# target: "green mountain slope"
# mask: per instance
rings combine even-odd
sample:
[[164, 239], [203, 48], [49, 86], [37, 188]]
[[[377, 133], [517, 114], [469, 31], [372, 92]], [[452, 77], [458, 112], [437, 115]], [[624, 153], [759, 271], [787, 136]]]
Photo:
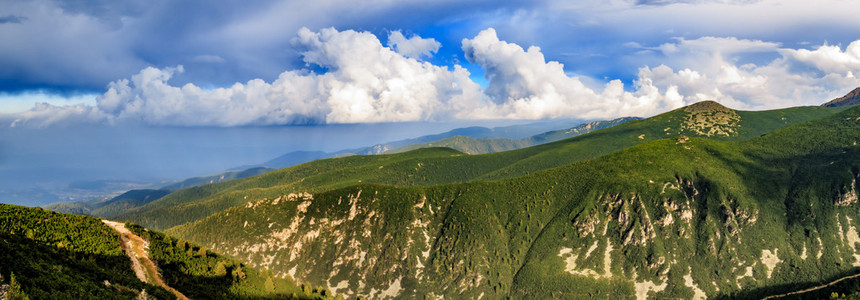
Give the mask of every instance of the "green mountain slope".
[[[860, 108], [854, 108], [812, 121], [790, 126], [764, 135], [734, 126], [750, 115], [708, 111], [710, 126], [698, 126], [702, 120], [687, 124], [680, 132], [728, 133], [723, 139], [754, 135], [758, 137], [739, 142], [679, 136], [647, 142], [600, 157], [503, 180], [424, 186], [395, 186], [364, 183], [315, 193], [287, 194], [248, 202], [168, 232], [271, 269], [276, 276], [291, 276], [302, 282], [327, 286], [336, 293], [377, 298], [437, 296], [456, 298], [697, 298], [731, 297], [754, 298], [809, 286], [855, 272], [860, 264], [860, 209], [857, 191], [860, 174]], [[622, 132], [633, 136], [658, 134], [642, 120]], [[668, 126], [666, 119], [685, 117], [677, 111], [654, 118]]]
[[[137, 299], [142, 290], [155, 299], [176, 299], [173, 294], [161, 287], [141, 282], [135, 275], [129, 259], [123, 251], [118, 234], [98, 219], [85, 216], [57, 213], [40, 209], [0, 204], [0, 278], [14, 278], [21, 292], [32, 299]], [[132, 230], [149, 242], [149, 254], [157, 263], [166, 283], [191, 298], [297, 298], [308, 299], [325, 297], [309, 288], [302, 289], [296, 286], [292, 280], [269, 276], [268, 271], [261, 271], [232, 259], [221, 256], [197, 245], [137, 226], [131, 226]], [[0, 285], [7, 283], [0, 279]]]
[[453, 149], [468, 154], [482, 154], [514, 150], [545, 143], [551, 142], [584, 134], [593, 131], [618, 125], [638, 118], [627, 117], [629, 118], [621, 118], [608, 121], [597, 121], [584, 123], [572, 128], [560, 130], [551, 131], [521, 139], [510, 139], [498, 138], [494, 139], [486, 138], [476, 138], [465, 136], [455, 136], [430, 142], [412, 144], [384, 152], [387, 154], [400, 153], [422, 148], [435, 147], [444, 147]]
[[[389, 155], [359, 156], [320, 160], [247, 178], [181, 190], [140, 207], [129, 210], [116, 218], [133, 221], [157, 229], [163, 229], [200, 219], [219, 211], [242, 204], [255, 199], [274, 198], [284, 194], [306, 192], [314, 193], [364, 183], [373, 183], [403, 186], [423, 186], [480, 180], [492, 180], [510, 178], [593, 158], [646, 142], [682, 134], [726, 140], [746, 140], [784, 126], [817, 118], [841, 111], [845, 108], [803, 107], [769, 111], [747, 112], [729, 110], [713, 102], [705, 102], [666, 113], [644, 120], [636, 120], [568, 139], [517, 150], [480, 155], [468, 155], [451, 150], [429, 148]], [[699, 125], [717, 129], [709, 131], [694, 127]]]

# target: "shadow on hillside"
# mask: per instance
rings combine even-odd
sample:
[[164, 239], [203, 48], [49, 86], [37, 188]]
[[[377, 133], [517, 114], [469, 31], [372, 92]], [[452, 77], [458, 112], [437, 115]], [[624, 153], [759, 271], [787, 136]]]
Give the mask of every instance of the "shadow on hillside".
[[[757, 288], [753, 289], [720, 296], [715, 299], [761, 299], [768, 296], [779, 295], [795, 291], [798, 291], [824, 284], [827, 284], [843, 277], [854, 275], [860, 273], [860, 268], [855, 268], [852, 270], [842, 272], [823, 281], [819, 282], [810, 282], [790, 284], [783, 284]], [[832, 293], [845, 294], [855, 293], [860, 291], [860, 277], [841, 281], [831, 286], [825, 287], [821, 289], [804, 293], [787, 296], [775, 299], [828, 299]]]
[[[12, 273], [24, 292], [32, 299], [123, 299], [136, 298], [138, 290], [145, 289], [147, 294], [157, 299], [176, 299], [172, 293], [160, 287], [144, 283], [137, 279], [132, 270], [129, 258], [124, 255], [111, 256], [68, 250], [16, 235], [0, 232], [0, 273], [4, 279], [3, 284], [8, 284]], [[164, 278], [167, 283], [192, 299], [317, 299], [302, 294], [298, 288], [294, 298], [292, 293], [263, 296], [237, 295], [231, 288], [231, 280], [227, 277], [217, 278], [187, 275], [182, 278]], [[206, 290], [189, 290], [187, 286], [204, 286]], [[181, 281], [181, 286], [171, 285]]]
[[143, 283], [136, 278], [131, 268], [130, 260], [124, 255], [113, 256], [72, 251], [16, 235], [0, 233], [0, 274], [9, 282], [11, 273], [14, 273], [16, 280], [21, 286], [23, 291], [33, 299], [102, 299], [135, 298], [138, 290], [145, 289], [148, 294], [161, 299], [172, 299], [173, 295], [165, 289]]

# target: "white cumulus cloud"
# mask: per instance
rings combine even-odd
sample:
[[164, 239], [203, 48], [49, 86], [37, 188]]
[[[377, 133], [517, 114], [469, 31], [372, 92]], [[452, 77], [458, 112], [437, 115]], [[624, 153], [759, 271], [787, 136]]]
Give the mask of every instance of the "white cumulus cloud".
[[[860, 69], [860, 65], [851, 65], [854, 49], [860, 48], [860, 42], [855, 42], [844, 51], [834, 46], [822, 46], [815, 50], [781, 48], [777, 43], [731, 38], [704, 37], [693, 40], [679, 39], [675, 42], [664, 44], [658, 47], [666, 57], [666, 63], [651, 67], [647, 66], [640, 68], [638, 75], [639, 81], [648, 81], [660, 90], [677, 89], [685, 104], [706, 100], [716, 100], [736, 109], [768, 109], [802, 105], [816, 105], [843, 94], [860, 85], [860, 80], [852, 75]], [[757, 63], [743, 61], [745, 56], [762, 54], [771, 55], [773, 59]]]
[[562, 64], [555, 61], [547, 62], [539, 47], [532, 46], [525, 50], [518, 45], [499, 40], [494, 29], [488, 29], [479, 33], [474, 39], [463, 39], [463, 48], [469, 61], [482, 67], [490, 84], [484, 92], [493, 100], [472, 115], [481, 118], [504, 118], [527, 119], [567, 117], [582, 118], [600, 118], [635, 115], [649, 115], [662, 110], [681, 106], [676, 97], [652, 88], [648, 82], [636, 82], [635, 92], [624, 91], [624, 84], [619, 80], [613, 80], [606, 84], [603, 91], [597, 91], [588, 87], [578, 78], [566, 75]]
[[385, 46], [370, 32], [340, 31], [330, 28], [315, 32], [302, 28], [293, 43], [301, 49], [305, 62], [327, 68], [327, 72], [318, 74], [307, 71], [285, 71], [271, 83], [256, 79], [226, 87], [207, 90], [192, 84], [173, 86], [168, 82], [175, 73], [183, 71], [183, 67], [158, 69], [149, 66], [129, 79], [116, 80], [110, 83], [106, 92], [97, 98], [97, 107], [68, 107], [66, 112], [51, 114], [52, 111], [62, 111], [64, 107], [38, 107], [30, 112], [17, 115], [16, 125], [47, 126], [69, 117], [83, 115], [109, 123], [124, 122], [141, 122], [154, 125], [203, 126], [223, 126], [328, 123], [356, 123], [443, 120], [452, 118], [457, 112], [477, 105], [481, 98], [480, 86], [471, 81], [467, 70], [456, 65], [453, 69], [438, 66], [402, 55]]
[[860, 40], [850, 43], [843, 52], [838, 46], [828, 45], [823, 45], [814, 50], [800, 49], [796, 50], [792, 49], [785, 49], [784, 53], [801, 62], [809, 64], [824, 72], [833, 73], [846, 73], [850, 72], [855, 73], [860, 71]]
[[441, 46], [441, 43], [432, 38], [421, 38], [420, 36], [414, 35], [408, 39], [403, 35], [401, 31], [392, 31], [388, 37], [388, 46], [393, 49], [398, 53], [404, 56], [414, 58], [419, 58], [422, 56], [429, 57], [436, 53]]

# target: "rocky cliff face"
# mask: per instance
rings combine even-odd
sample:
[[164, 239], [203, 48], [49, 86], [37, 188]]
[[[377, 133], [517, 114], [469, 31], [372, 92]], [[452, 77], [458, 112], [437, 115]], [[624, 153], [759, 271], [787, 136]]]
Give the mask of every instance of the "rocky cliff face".
[[822, 106], [827, 107], [833, 107], [848, 106], [853, 105], [860, 104], [860, 86], [844, 96], [832, 100], [826, 103], [822, 104]]

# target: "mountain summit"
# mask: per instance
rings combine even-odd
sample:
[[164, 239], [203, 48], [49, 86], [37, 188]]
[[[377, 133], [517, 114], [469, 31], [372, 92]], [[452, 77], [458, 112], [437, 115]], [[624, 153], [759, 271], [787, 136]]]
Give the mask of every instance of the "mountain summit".
[[860, 104], [860, 87], [853, 90], [844, 96], [839, 98], [834, 99], [826, 103], [822, 104], [822, 106], [827, 107], [833, 107], [848, 106], [853, 105]]
[[740, 127], [740, 122], [741, 118], [735, 110], [726, 107], [714, 101], [701, 101], [688, 106], [682, 109], [687, 113], [687, 117], [682, 126], [683, 130], [702, 136], [724, 136], [728, 137], [737, 135]]
[[717, 102], [712, 100], [701, 101], [684, 107], [685, 111], [690, 113], [711, 112], [726, 112], [733, 111], [732, 109], [728, 108]]

